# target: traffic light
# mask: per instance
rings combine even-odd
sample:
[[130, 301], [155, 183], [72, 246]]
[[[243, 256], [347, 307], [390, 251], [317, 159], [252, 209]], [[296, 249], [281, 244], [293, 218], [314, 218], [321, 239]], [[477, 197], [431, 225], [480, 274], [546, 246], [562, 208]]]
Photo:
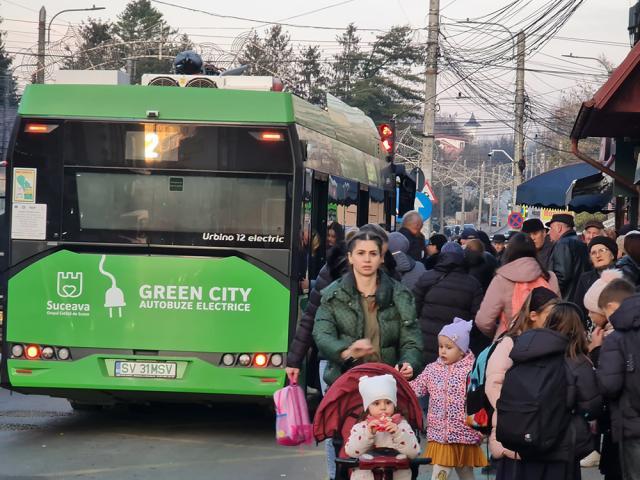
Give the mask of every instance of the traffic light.
[[387, 155], [387, 160], [391, 162], [393, 159], [395, 151], [395, 131], [393, 123], [391, 124], [384, 123], [378, 126], [378, 132], [379, 132], [382, 145]]

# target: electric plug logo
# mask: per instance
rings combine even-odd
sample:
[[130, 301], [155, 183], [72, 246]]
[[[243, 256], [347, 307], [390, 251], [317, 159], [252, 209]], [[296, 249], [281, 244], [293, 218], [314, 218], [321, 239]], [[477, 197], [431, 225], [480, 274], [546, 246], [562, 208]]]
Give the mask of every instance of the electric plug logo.
[[109, 309], [109, 317], [113, 319], [113, 310], [117, 308], [117, 314], [119, 318], [122, 318], [122, 307], [126, 306], [123, 291], [117, 287], [115, 277], [110, 273], [104, 270], [104, 264], [106, 259], [106, 255], [102, 255], [99, 265], [99, 272], [111, 280], [111, 287], [105, 292], [105, 302], [104, 306]]
[[60, 298], [77, 298], [82, 294], [83, 284], [83, 272], [57, 272], [57, 293]]

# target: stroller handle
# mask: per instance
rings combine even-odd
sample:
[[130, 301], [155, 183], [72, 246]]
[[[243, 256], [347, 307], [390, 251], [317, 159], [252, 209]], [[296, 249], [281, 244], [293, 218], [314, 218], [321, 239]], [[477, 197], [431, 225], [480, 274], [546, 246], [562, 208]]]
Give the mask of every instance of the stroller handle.
[[350, 458], [335, 458], [336, 463], [348, 468], [352, 468], [365, 467], [366, 469], [381, 468], [392, 468], [405, 469], [411, 466], [427, 465], [431, 463], [432, 459], [427, 457], [422, 457], [411, 459], [398, 459], [395, 457], [377, 457], [375, 462], [363, 460], [361, 466], [361, 460], [357, 458], [348, 457]]

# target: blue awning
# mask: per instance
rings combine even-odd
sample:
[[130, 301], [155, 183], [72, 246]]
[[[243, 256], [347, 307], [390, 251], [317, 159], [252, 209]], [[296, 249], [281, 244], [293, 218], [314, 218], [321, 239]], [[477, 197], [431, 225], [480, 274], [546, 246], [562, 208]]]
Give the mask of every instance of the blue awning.
[[[611, 185], [597, 169], [585, 163], [577, 163], [560, 167], [536, 176], [518, 186], [517, 191], [517, 204], [548, 208], [567, 208], [576, 212], [595, 212], [605, 210], [612, 197], [612, 190]], [[588, 186], [598, 185], [602, 188], [584, 189]]]

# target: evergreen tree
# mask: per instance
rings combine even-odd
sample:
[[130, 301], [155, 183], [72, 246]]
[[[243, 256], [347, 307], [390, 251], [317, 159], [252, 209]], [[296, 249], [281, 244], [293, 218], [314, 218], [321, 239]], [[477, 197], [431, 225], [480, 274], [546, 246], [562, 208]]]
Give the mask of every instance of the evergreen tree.
[[341, 36], [335, 37], [342, 49], [340, 53], [334, 56], [334, 61], [332, 67], [332, 76], [331, 89], [332, 93], [346, 102], [349, 103], [351, 99], [351, 92], [354, 83], [361, 75], [363, 57], [359, 46], [360, 38], [357, 34], [357, 27], [352, 23], [347, 26], [346, 30]]
[[311, 102], [317, 104], [325, 102], [325, 93], [328, 81], [325, 68], [321, 61], [321, 52], [318, 46], [308, 46], [300, 51], [300, 58], [297, 63], [296, 93]]
[[[16, 82], [13, 73], [12, 65], [13, 60], [6, 50], [4, 40], [6, 32], [0, 31], [0, 102], [6, 103], [7, 106], [15, 106], [17, 103]], [[2, 21], [0, 18], [0, 25]]]
[[112, 23], [89, 18], [87, 22], [83, 22], [79, 28], [79, 35], [81, 40], [76, 51], [72, 52], [73, 58], [65, 60], [64, 67], [68, 69], [117, 69], [122, 64], [122, 60], [118, 55], [119, 49], [114, 46], [115, 38], [113, 33], [114, 27]]
[[293, 48], [290, 43], [290, 36], [287, 32], [283, 32], [281, 25], [274, 25], [267, 30], [264, 38], [260, 38], [256, 32], [250, 37], [239, 58], [239, 63], [249, 65], [248, 74], [253, 75], [278, 76], [290, 87], [293, 82], [293, 63], [295, 60], [293, 53]]
[[173, 64], [173, 58], [177, 52], [177, 46], [170, 41], [170, 37], [175, 35], [176, 31], [171, 28], [163, 18], [163, 14], [152, 6], [150, 0], [132, 0], [118, 17], [113, 29], [114, 35], [125, 44], [122, 48], [125, 58], [129, 60], [132, 67], [131, 77], [132, 83], [138, 83], [143, 73], [171, 73]]

